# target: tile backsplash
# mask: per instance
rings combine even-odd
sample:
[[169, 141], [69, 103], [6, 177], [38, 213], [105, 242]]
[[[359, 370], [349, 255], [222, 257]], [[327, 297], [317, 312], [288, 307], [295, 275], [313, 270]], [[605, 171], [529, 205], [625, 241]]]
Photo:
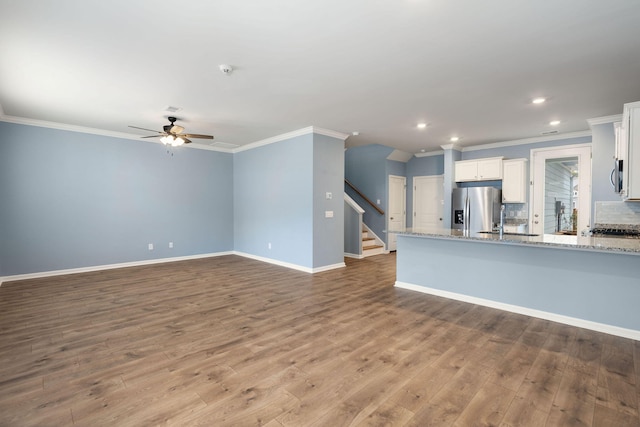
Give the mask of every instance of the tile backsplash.
[[506, 203], [505, 206], [505, 224], [526, 224], [528, 221], [528, 203]]
[[601, 202], [595, 202], [595, 224], [640, 224], [640, 203], [628, 202], [618, 202], [605, 201]]

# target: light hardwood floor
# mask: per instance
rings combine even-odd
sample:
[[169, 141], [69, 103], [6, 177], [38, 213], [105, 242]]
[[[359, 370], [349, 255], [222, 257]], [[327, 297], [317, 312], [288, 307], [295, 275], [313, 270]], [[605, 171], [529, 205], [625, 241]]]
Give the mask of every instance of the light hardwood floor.
[[638, 342], [529, 317], [395, 288], [395, 254], [356, 260], [346, 258], [347, 268], [311, 275], [235, 256], [214, 258], [4, 283], [0, 288], [0, 426], [135, 426], [158, 425], [201, 426], [345, 426], [349, 425], [422, 426], [639, 426], [638, 403], [640, 392], [640, 346]]

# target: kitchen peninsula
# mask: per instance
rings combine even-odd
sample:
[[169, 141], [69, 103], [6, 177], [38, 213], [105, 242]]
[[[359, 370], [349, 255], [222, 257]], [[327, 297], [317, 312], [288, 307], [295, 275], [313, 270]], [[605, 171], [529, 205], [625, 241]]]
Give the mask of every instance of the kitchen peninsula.
[[396, 287], [408, 289], [519, 313], [634, 339], [640, 340], [640, 239], [610, 238], [547, 235], [539, 236], [505, 235], [476, 233], [470, 234], [448, 229], [408, 230], [397, 235], [397, 268]]

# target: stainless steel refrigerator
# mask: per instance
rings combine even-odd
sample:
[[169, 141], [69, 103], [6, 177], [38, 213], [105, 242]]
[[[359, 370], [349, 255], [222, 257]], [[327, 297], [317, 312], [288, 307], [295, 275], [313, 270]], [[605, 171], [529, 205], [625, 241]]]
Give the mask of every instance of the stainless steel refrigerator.
[[501, 190], [493, 187], [470, 187], [454, 189], [452, 195], [452, 228], [471, 233], [483, 231], [492, 231], [496, 225], [500, 223]]

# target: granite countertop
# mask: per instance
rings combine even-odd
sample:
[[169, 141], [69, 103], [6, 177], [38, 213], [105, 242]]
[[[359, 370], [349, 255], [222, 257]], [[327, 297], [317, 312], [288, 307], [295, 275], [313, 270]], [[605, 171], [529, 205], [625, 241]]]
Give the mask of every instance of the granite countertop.
[[418, 237], [445, 239], [456, 239], [500, 244], [531, 245], [568, 249], [594, 251], [613, 253], [622, 253], [640, 255], [640, 239], [619, 237], [603, 237], [560, 235], [552, 235], [548, 234], [535, 236], [504, 234], [501, 238], [499, 234], [477, 233], [467, 234], [460, 230], [438, 228], [428, 229], [415, 229], [407, 228], [397, 234]]

